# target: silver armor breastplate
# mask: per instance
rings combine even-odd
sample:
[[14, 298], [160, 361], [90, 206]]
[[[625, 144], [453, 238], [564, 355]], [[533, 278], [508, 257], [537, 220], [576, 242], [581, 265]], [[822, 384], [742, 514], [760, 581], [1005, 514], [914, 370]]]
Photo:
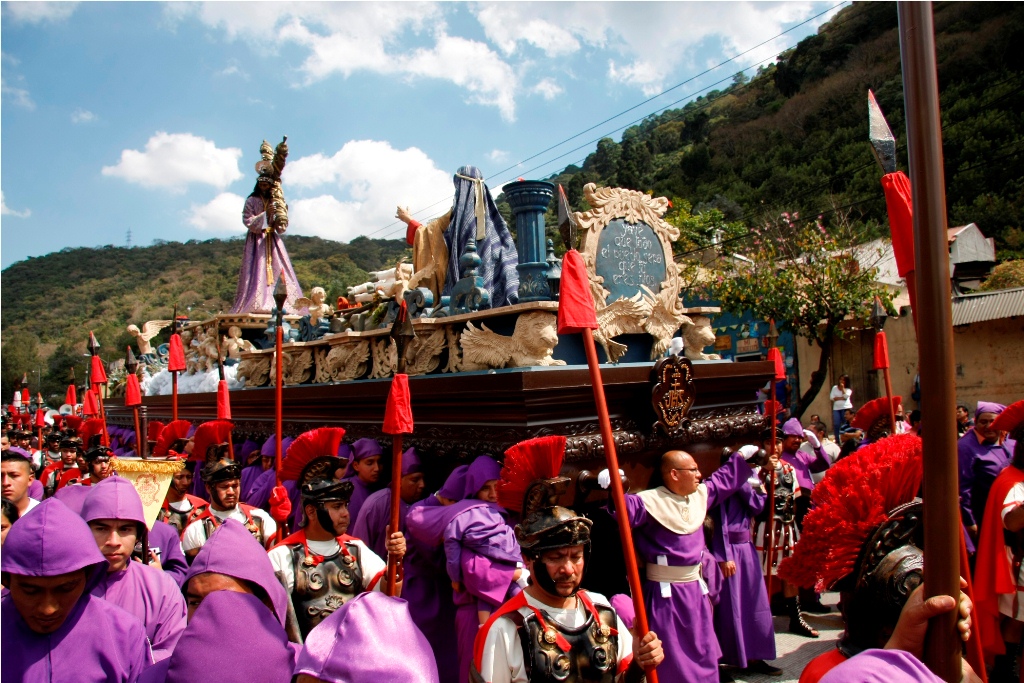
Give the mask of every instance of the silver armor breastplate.
[[[618, 649], [618, 639], [615, 613], [607, 606], [595, 605], [600, 621], [589, 614], [585, 623], [575, 629], [562, 626], [545, 614], [546, 628], [542, 627], [535, 614], [524, 617], [519, 611], [506, 615], [516, 624], [523, 650], [527, 675], [531, 683], [613, 683], [616, 677]], [[564, 653], [557, 643], [556, 631], [571, 645], [569, 651]]]
[[307, 559], [303, 545], [291, 546], [292, 561], [295, 568], [295, 585], [292, 598], [298, 623], [303, 637], [324, 619], [344, 604], [347, 600], [364, 591], [360, 562], [360, 548], [353, 544], [344, 544], [343, 549], [333, 556], [326, 557], [318, 564], [314, 565], [312, 559]]

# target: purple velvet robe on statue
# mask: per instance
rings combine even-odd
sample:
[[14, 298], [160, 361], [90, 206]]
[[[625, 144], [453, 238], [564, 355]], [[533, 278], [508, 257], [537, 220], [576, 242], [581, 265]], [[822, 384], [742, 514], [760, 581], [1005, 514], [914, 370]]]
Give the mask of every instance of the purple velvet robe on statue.
[[43, 502], [10, 529], [0, 561], [0, 572], [30, 576], [55, 576], [84, 569], [87, 577], [85, 590], [60, 627], [51, 634], [40, 634], [31, 630], [21, 616], [7, 591], [0, 600], [0, 641], [3, 651], [3, 664], [0, 671], [1, 683], [54, 683], [68, 681], [79, 683], [134, 683], [151, 660], [149, 645], [142, 625], [136, 618], [110, 603], [93, 596], [89, 592], [105, 573], [108, 565], [85, 522], [58, 500], [50, 499]]
[[756, 550], [750, 536], [751, 520], [765, 508], [766, 495], [753, 489], [748, 482], [709, 513], [716, 523], [711, 549], [717, 563], [732, 561], [736, 566], [736, 574], [723, 580], [723, 588], [717, 608], [714, 613], [714, 625], [722, 652], [722, 663], [746, 669], [750, 660], [773, 660], [776, 655], [773, 624], [765, 584]]
[[[263, 199], [249, 195], [244, 205], [242, 219], [248, 231], [244, 248], [236, 293], [230, 313], [270, 313], [275, 307], [273, 292], [276, 281], [283, 269], [287, 291], [285, 312], [303, 314], [306, 310], [296, 311], [294, 301], [303, 295], [282, 238], [276, 233], [265, 234], [266, 216]], [[271, 276], [268, 280], [267, 261], [268, 239], [270, 244], [271, 262]]]
[[[178, 584], [162, 571], [136, 561], [130, 561], [121, 571], [105, 573], [91, 590], [92, 595], [106, 600], [138, 618], [144, 626], [153, 650], [154, 659], [158, 661], [169, 657], [186, 625], [186, 605]], [[129, 481], [117, 476], [112, 476], [92, 487], [83, 507], [82, 516], [86, 522], [104, 519], [135, 521], [146, 534], [144, 511], [137, 491]]]
[[424, 683], [439, 683], [437, 668], [430, 645], [411, 617], [409, 605], [404, 599], [390, 597], [378, 592], [366, 592], [356, 596], [330, 615], [309, 633], [295, 668], [295, 675], [304, 674], [329, 683], [380, 683], [384, 681], [396, 681]]
[[[711, 602], [702, 592], [700, 582], [670, 583], [671, 597], [662, 597], [660, 584], [644, 577], [642, 581], [644, 597], [650, 627], [662, 641], [666, 657], [658, 669], [659, 679], [668, 683], [718, 681], [718, 660], [722, 653], [714, 631]], [[668, 566], [690, 566], [700, 564], [706, 548], [702, 529], [683, 535], [669, 530], [648, 513], [641, 498], [635, 495], [626, 495], [627, 514], [633, 531], [636, 551], [647, 565], [656, 564], [658, 555], [666, 555]], [[704, 482], [708, 492], [707, 506], [710, 511], [743, 485], [751, 471], [739, 454], [735, 454]]]

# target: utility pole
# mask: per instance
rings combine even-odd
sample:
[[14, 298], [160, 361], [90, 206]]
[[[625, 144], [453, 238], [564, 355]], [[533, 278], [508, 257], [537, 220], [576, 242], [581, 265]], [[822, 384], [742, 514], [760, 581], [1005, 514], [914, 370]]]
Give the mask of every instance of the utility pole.
[[130, 249], [132, 246], [132, 232], [130, 226], [127, 230], [126, 241], [126, 248]]

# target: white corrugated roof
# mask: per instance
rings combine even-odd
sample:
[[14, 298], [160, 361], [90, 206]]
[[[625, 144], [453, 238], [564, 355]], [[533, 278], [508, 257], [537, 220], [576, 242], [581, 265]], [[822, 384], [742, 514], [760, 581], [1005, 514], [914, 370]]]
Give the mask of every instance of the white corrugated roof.
[[1024, 287], [977, 293], [952, 298], [952, 326], [960, 326], [978, 322], [1021, 316], [1024, 316]]

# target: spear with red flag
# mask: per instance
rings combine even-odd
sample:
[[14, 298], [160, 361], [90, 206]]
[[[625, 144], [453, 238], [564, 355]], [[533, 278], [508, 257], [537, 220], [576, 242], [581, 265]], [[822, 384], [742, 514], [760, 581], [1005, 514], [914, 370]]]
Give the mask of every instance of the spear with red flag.
[[75, 372], [73, 366], [70, 371], [69, 385], [66, 391], [65, 399], [64, 403], [71, 406], [73, 413], [77, 405], [77, 392], [75, 384]]
[[[275, 353], [276, 372], [275, 393], [275, 471], [276, 487], [282, 487], [281, 473], [282, 459], [283, 401], [283, 307], [287, 297], [284, 273], [283, 269], [276, 283], [273, 295], [276, 305], [276, 330]], [[279, 527], [277, 541], [281, 540], [283, 529]]]
[[[767, 354], [767, 360], [773, 363], [773, 374], [771, 382], [771, 399], [765, 403], [768, 409], [770, 433], [767, 451], [770, 457], [776, 453], [777, 438], [776, 433], [778, 421], [778, 410], [780, 405], [776, 398], [776, 381], [785, 380], [786, 375], [784, 362], [776, 343], [779, 336], [774, 320], [770, 320], [769, 332], [765, 335], [770, 347]], [[767, 492], [768, 496], [767, 507], [767, 532], [770, 557], [774, 557], [775, 539], [774, 517], [775, 503], [775, 474], [773, 469], [767, 477]], [[767, 583], [767, 593], [771, 598], [773, 578], [772, 568], [773, 562], [769, 561], [766, 565]]]
[[103, 445], [109, 447], [110, 441], [106, 423], [106, 418], [101, 387], [106, 385], [108, 380], [102, 360], [98, 353], [100, 345], [96, 339], [94, 333], [90, 331], [88, 346], [91, 357], [90, 382], [93, 388], [97, 404], [98, 415], [103, 422], [102, 428], [103, 440]]
[[[598, 328], [595, 305], [590, 289], [583, 258], [576, 249], [572, 248], [563, 256], [558, 315], [558, 334], [581, 333], [584, 344], [601, 432], [607, 468], [611, 474], [611, 491], [615, 509], [619, 511], [616, 517], [626, 565], [628, 582], [635, 609], [637, 637], [642, 639], [649, 631], [646, 609], [644, 604], [641, 583], [621, 478], [618, 476], [619, 466], [593, 334], [593, 330]], [[652, 667], [646, 670], [647, 681], [658, 683], [656, 670]], [[565, 199], [564, 190], [560, 189], [560, 199]], [[570, 244], [576, 240], [570, 235]], [[570, 229], [573, 223], [569, 214]]]
[[139, 457], [146, 458], [146, 441], [143, 437], [140, 419], [139, 408], [142, 404], [141, 391], [136, 372], [139, 364], [130, 346], [127, 348], [125, 361], [126, 375], [125, 397], [124, 402], [125, 407], [131, 408], [133, 412], [134, 427], [136, 436], [136, 453]]
[[[216, 343], [218, 355], [217, 361], [219, 377], [217, 393], [217, 419], [230, 421], [232, 419], [231, 414], [230, 400], [228, 388], [226, 380], [222, 354], [221, 349], [221, 342], [218, 329]], [[229, 432], [228, 437], [229, 450], [234, 458], [233, 436]]]
[[37, 441], [40, 451], [44, 449], [42, 434], [43, 427], [45, 426], [45, 413], [43, 410], [43, 401], [41, 393], [37, 393], [36, 405], [37, 407], [34, 424], [37, 432]]
[[178, 421], [178, 373], [186, 370], [186, 365], [183, 347], [179, 331], [179, 323], [177, 317], [177, 308], [175, 305], [174, 314], [174, 320], [172, 324], [172, 332], [169, 343], [168, 362], [167, 368], [172, 377], [172, 421]]
[[[390, 389], [382, 432], [392, 435], [392, 471], [390, 519], [389, 534], [400, 530], [400, 515], [403, 443], [402, 434], [413, 433], [413, 419], [405, 356], [407, 344], [410, 340], [415, 338], [415, 331], [408, 315], [407, 305], [404, 299], [400, 303], [399, 311], [391, 330], [390, 336], [396, 344], [397, 365]], [[398, 559], [389, 553], [388, 561], [386, 589], [389, 596], [395, 596], [397, 591], [398, 573]]]

